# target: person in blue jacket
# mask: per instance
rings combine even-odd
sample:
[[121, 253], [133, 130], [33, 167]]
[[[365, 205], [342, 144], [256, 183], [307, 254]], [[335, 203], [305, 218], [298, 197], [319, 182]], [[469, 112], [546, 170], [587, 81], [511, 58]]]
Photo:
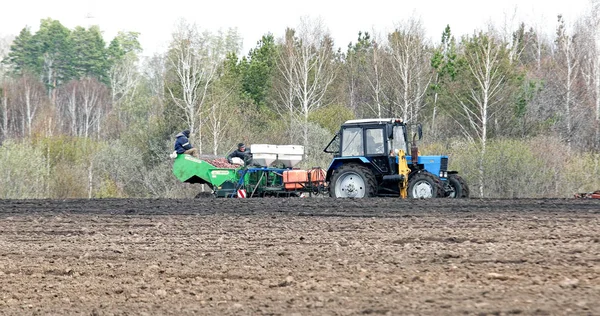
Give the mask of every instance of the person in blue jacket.
[[189, 138], [190, 132], [189, 130], [185, 130], [175, 135], [176, 139], [174, 147], [174, 149], [177, 153], [178, 154], [185, 154], [192, 155], [197, 158], [199, 158], [199, 154], [197, 148], [193, 147], [190, 142], [188, 138]]

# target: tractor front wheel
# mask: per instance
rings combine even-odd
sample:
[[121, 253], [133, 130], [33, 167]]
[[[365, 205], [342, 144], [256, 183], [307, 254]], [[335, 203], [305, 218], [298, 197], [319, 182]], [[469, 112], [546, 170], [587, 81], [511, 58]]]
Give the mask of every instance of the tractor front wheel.
[[448, 176], [448, 183], [452, 189], [452, 190], [448, 196], [450, 198], [469, 198], [470, 191], [468, 186], [466, 182], [463, 178], [456, 174], [451, 174], [449, 175]]
[[411, 198], [423, 199], [426, 198], [439, 198], [444, 196], [444, 192], [443, 187], [439, 179], [432, 174], [428, 172], [419, 172], [409, 176], [408, 189], [408, 197]]
[[343, 165], [336, 170], [333, 175], [330, 186], [330, 196], [338, 198], [357, 198], [374, 197], [376, 194], [376, 182], [375, 177], [370, 169], [355, 163]]

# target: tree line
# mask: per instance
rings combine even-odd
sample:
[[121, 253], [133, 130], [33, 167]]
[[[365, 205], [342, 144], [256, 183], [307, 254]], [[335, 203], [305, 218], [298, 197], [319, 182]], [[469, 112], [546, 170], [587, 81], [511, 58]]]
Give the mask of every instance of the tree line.
[[548, 36], [538, 26], [519, 23], [513, 30], [501, 31], [493, 25], [458, 38], [448, 26], [440, 32], [440, 42], [430, 43], [420, 20], [413, 18], [400, 22], [393, 31], [381, 36], [375, 30], [358, 32], [357, 40], [343, 49], [337, 49], [322, 20], [305, 17], [279, 39], [267, 32], [246, 55], [241, 55], [242, 39], [235, 28], [211, 33], [181, 19], [165, 52], [144, 59], [136, 32], [121, 32], [107, 44], [99, 26], [66, 28], [57, 20], [43, 19], [36, 33], [26, 27], [13, 39], [0, 41], [0, 175], [0, 198], [139, 197], [192, 197], [199, 188], [178, 183], [171, 174], [168, 153], [172, 151], [173, 136], [183, 129], [190, 129], [192, 142], [202, 154], [225, 155], [238, 143], [304, 144], [307, 153], [302, 165], [327, 167], [331, 156], [321, 152], [345, 119], [395, 117], [424, 124], [425, 136], [419, 144], [423, 153], [450, 155], [451, 168], [462, 172], [477, 197], [566, 197], [575, 192], [600, 189], [600, 40], [598, 8], [594, 6], [588, 15], [569, 22], [558, 16], [556, 33]]

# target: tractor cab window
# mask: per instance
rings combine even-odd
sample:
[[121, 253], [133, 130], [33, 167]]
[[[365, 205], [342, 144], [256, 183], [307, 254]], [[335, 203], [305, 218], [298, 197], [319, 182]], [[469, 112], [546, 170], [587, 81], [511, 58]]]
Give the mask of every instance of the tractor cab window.
[[334, 136], [334, 137], [329, 143], [324, 150], [325, 153], [329, 153], [338, 154], [339, 156], [340, 148], [340, 139], [339, 135], [341, 135], [339, 133]]
[[399, 126], [394, 126], [393, 128], [393, 132], [392, 149], [395, 154], [396, 150], [404, 150], [406, 154], [407, 153], [408, 153], [407, 145], [405, 137], [405, 127], [401, 125]]
[[384, 130], [380, 128], [375, 129], [365, 129], [366, 139], [366, 155], [381, 155], [385, 154], [384, 141]]
[[342, 133], [342, 147], [341, 156], [364, 156], [363, 145], [363, 139], [362, 135], [363, 129], [361, 128], [345, 128]]

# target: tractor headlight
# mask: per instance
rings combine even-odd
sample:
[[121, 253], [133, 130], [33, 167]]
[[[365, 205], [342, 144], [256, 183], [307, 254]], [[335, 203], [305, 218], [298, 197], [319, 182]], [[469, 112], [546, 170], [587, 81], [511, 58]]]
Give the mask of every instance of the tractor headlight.
[[442, 178], [447, 178], [448, 174], [447, 171], [440, 171], [439, 176]]

